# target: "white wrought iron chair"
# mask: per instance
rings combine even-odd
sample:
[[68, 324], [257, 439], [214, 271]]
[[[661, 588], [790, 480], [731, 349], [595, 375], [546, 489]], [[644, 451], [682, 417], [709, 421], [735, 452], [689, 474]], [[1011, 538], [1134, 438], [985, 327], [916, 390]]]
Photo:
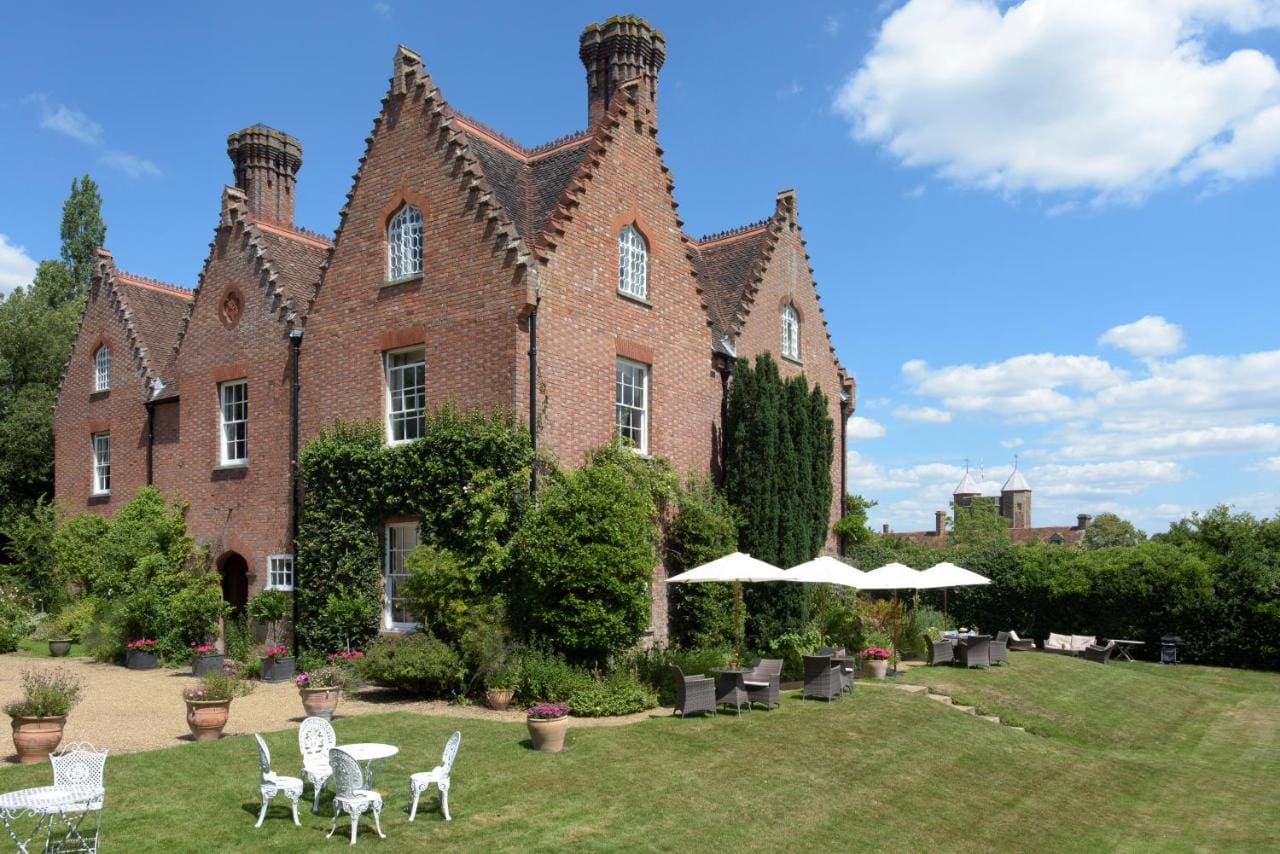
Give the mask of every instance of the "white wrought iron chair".
[[[104, 771], [108, 748], [96, 749], [88, 742], [67, 744], [61, 751], [50, 754], [54, 788], [90, 795], [89, 799], [77, 802], [70, 810], [64, 805], [48, 811], [60, 813], [65, 831], [55, 850], [63, 852], [96, 852], [99, 844], [101, 816], [105, 796]], [[91, 838], [81, 829], [82, 823], [89, 812], [95, 813]]]
[[332, 775], [332, 769], [329, 762], [329, 752], [336, 744], [336, 734], [329, 721], [318, 717], [307, 717], [301, 725], [298, 734], [299, 749], [302, 756], [302, 776], [313, 785], [313, 813], [318, 812], [320, 796], [325, 785]]
[[304, 785], [302, 779], [276, 774], [271, 769], [271, 761], [269, 749], [260, 735], [255, 733], [255, 737], [257, 741], [261, 775], [259, 790], [262, 804], [255, 828], [261, 828], [270, 802], [278, 794], [284, 794], [291, 803], [293, 821], [296, 826], [300, 826], [298, 814], [298, 802], [302, 795]]
[[381, 838], [386, 838], [380, 827], [380, 815], [383, 805], [382, 796], [375, 791], [364, 788], [364, 775], [357, 761], [340, 748], [332, 748], [329, 753], [329, 761], [333, 771], [334, 793], [334, 813], [332, 826], [327, 838], [331, 837], [336, 830], [339, 812], [344, 811], [350, 816], [351, 830], [351, 845], [356, 845], [360, 815], [367, 811], [372, 811], [376, 831]]
[[448, 795], [450, 787], [450, 774], [461, 740], [461, 732], [455, 731], [448, 740], [444, 750], [441, 763], [430, 771], [416, 773], [410, 776], [410, 795], [412, 799], [409, 821], [415, 821], [420, 795], [428, 790], [432, 784], [437, 785], [440, 795], [441, 808], [446, 821], [452, 820], [448, 808]]

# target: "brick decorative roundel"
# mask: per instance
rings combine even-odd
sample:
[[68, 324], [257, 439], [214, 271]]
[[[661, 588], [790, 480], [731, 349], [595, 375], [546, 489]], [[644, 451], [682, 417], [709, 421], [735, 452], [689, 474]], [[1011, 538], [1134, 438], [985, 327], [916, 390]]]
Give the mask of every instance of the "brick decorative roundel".
[[243, 303], [240, 294], [235, 290], [230, 290], [224, 296], [219, 309], [220, 316], [224, 324], [229, 327], [236, 326], [243, 312]]

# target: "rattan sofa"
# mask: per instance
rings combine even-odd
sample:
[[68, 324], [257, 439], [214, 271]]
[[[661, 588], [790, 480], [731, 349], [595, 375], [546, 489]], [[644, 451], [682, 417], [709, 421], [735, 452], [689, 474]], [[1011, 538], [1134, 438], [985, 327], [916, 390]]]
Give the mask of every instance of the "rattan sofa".
[[1108, 641], [1105, 645], [1091, 644], [1081, 651], [1080, 657], [1090, 661], [1106, 664], [1115, 650], [1116, 646], [1115, 641]]

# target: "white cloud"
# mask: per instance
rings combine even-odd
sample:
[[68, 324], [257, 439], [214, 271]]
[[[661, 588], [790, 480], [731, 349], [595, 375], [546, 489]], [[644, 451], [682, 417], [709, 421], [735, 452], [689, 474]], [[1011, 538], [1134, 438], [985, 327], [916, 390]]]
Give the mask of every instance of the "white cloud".
[[1273, 0], [1023, 0], [909, 0], [886, 19], [864, 61], [838, 91], [834, 107], [851, 121], [856, 138], [884, 145], [904, 166], [933, 168], [949, 180], [1003, 192], [1087, 193], [1097, 200], [1136, 200], [1165, 183], [1180, 180], [1236, 181], [1273, 171], [1280, 153], [1280, 76], [1272, 56], [1246, 46], [1218, 57], [1216, 35], [1227, 29], [1239, 37], [1280, 24], [1280, 4]]
[[922, 182], [911, 189], [903, 193], [903, 197], [910, 200], [917, 200], [926, 196], [927, 188]]
[[4, 296], [18, 287], [23, 287], [31, 283], [37, 267], [36, 262], [26, 254], [25, 248], [11, 243], [6, 235], [0, 233], [0, 296]]
[[949, 410], [990, 412], [995, 414], [1017, 416], [1037, 420], [1069, 414], [1075, 407], [1074, 400], [1062, 390], [1096, 390], [1123, 382], [1128, 374], [1096, 356], [1066, 356], [1046, 353], [1016, 356], [1001, 362], [982, 365], [955, 365], [934, 369], [922, 360], [912, 360], [903, 365], [901, 373], [917, 394], [939, 398]]
[[156, 177], [162, 174], [160, 169], [151, 161], [126, 152], [112, 150], [103, 155], [103, 162], [110, 167], [124, 173], [133, 178], [146, 177]]
[[1000, 445], [1005, 448], [1017, 448], [1025, 444], [1025, 440], [1021, 438], [1014, 438], [1006, 440], [1001, 440]]
[[1280, 474], [1280, 456], [1274, 456], [1264, 459], [1249, 467], [1249, 469], [1264, 472]]
[[884, 427], [877, 421], [860, 416], [851, 416], [847, 424], [846, 435], [848, 439], [871, 439], [883, 437], [886, 431]]
[[833, 37], [837, 35], [840, 31], [842, 26], [842, 21], [838, 16], [832, 15], [826, 18], [823, 25], [823, 29], [826, 34]]
[[1151, 460], [1123, 460], [1112, 462], [1091, 463], [1076, 465], [1046, 464], [1031, 469], [1027, 474], [1035, 493], [1053, 496], [1111, 496], [1136, 494], [1154, 484], [1179, 482], [1187, 476], [1185, 470], [1175, 462]]
[[376, 14], [377, 14], [385, 19], [390, 20], [392, 16], [393, 8], [389, 3], [383, 2], [374, 2], [372, 7]]
[[800, 94], [803, 90], [802, 86], [794, 79], [789, 84], [778, 90], [778, 97], [784, 100], [793, 98]]
[[925, 406], [918, 407], [900, 406], [893, 411], [893, 415], [897, 418], [904, 420], [925, 423], [943, 424], [951, 422], [952, 418], [951, 413], [937, 408]]
[[1105, 332], [1098, 340], [1100, 345], [1108, 345], [1125, 350], [1138, 357], [1168, 356], [1181, 350], [1184, 345], [1182, 328], [1160, 316], [1148, 315], [1134, 322], [1113, 327]]
[[1109, 432], [1092, 433], [1062, 447], [1060, 453], [1064, 458], [1078, 459], [1114, 456], [1149, 455], [1186, 455], [1262, 451], [1280, 448], [1280, 423], [1258, 423], [1238, 426], [1218, 426], [1199, 429], [1179, 430], [1156, 434]]
[[102, 127], [82, 112], [72, 109], [61, 103], [51, 104], [44, 96], [32, 96], [34, 100], [40, 105], [42, 114], [40, 122], [40, 127], [57, 132], [87, 144], [96, 145], [101, 141]]

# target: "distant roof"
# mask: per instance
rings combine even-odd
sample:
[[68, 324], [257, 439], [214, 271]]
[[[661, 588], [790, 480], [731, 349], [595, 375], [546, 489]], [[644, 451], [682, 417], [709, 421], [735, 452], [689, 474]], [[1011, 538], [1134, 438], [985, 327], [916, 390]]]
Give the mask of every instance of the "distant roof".
[[1016, 466], [1014, 470], [1002, 488], [1002, 492], [1019, 491], [1031, 491], [1031, 488]]
[[981, 489], [973, 478], [967, 468], [962, 480], [953, 492], [953, 495], [981, 495]]

